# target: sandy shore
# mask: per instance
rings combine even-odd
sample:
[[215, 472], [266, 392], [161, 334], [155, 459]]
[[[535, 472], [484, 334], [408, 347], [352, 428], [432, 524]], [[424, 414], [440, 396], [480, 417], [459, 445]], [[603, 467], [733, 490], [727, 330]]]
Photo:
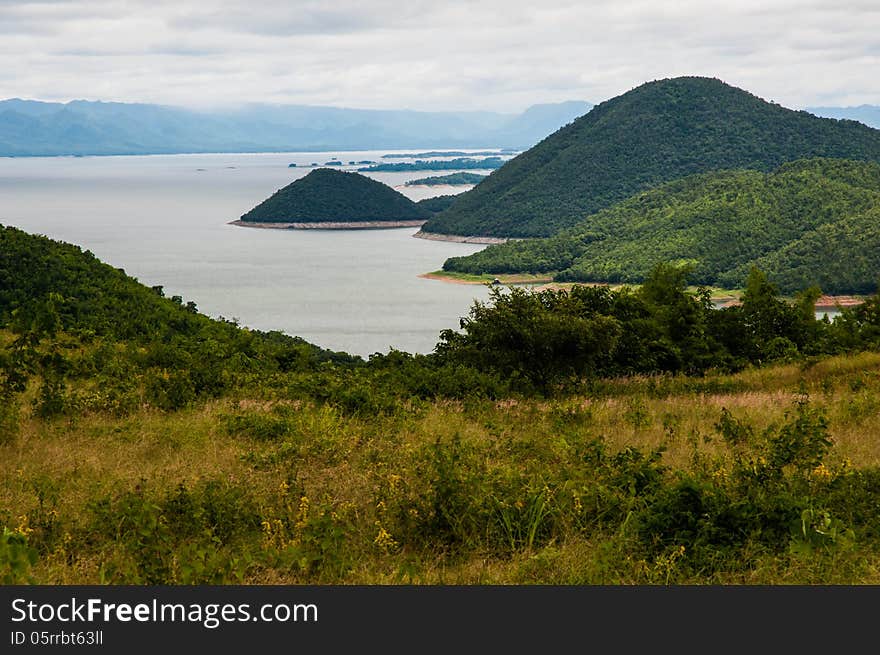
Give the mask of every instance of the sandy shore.
[[816, 301], [816, 307], [825, 308], [833, 308], [838, 306], [843, 307], [851, 307], [863, 304], [864, 299], [853, 296], [833, 296], [823, 295]]
[[[818, 298], [815, 305], [816, 309], [834, 309], [840, 307], [852, 307], [860, 305], [864, 303], [864, 299], [855, 296], [845, 295], [836, 296], [824, 295]], [[726, 307], [737, 306], [742, 304], [739, 299], [734, 298], [727, 301], [720, 302], [718, 306]]]
[[498, 244], [507, 242], [510, 239], [492, 237], [472, 236], [448, 235], [426, 232], [420, 230], [412, 236], [429, 240], [445, 241], [461, 243], [482, 244]]
[[265, 229], [362, 229], [378, 229], [419, 227], [425, 223], [425, 219], [406, 221], [362, 221], [340, 222], [313, 222], [309, 223], [291, 222], [274, 222], [270, 223], [245, 221], [237, 220], [229, 222], [229, 224], [247, 227]]
[[[497, 277], [502, 285], [517, 284], [524, 284], [535, 285], [532, 290], [538, 292], [548, 290], [560, 291], [567, 290], [576, 285], [587, 286], [608, 286], [615, 289], [625, 286], [617, 283], [581, 282], [574, 283], [570, 282], [560, 283], [552, 281], [545, 276], [522, 274], [497, 275]], [[832, 310], [839, 307], [854, 307], [862, 304], [865, 300], [856, 296], [843, 295], [839, 296], [823, 295], [816, 301], [816, 310]], [[470, 285], [487, 284], [488, 280], [473, 280], [459, 279], [439, 273], [426, 273], [417, 277], [441, 281], [448, 283]], [[740, 305], [741, 301], [736, 296], [721, 296], [714, 299], [717, 307], [722, 308]]]
[[[497, 277], [501, 285], [513, 284], [511, 285], [524, 284], [535, 285], [547, 283], [550, 279], [549, 277], [529, 274], [500, 274]], [[473, 280], [456, 278], [436, 272], [417, 275], [421, 278], [436, 280], [448, 283], [470, 285], [484, 285], [493, 281], [488, 279], [480, 280]]]

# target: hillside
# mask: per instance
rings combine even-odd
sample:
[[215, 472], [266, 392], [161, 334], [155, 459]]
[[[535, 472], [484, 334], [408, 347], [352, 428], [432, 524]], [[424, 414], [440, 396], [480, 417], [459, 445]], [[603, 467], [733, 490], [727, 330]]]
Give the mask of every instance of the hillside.
[[242, 329], [230, 321], [214, 319], [199, 313], [196, 303], [177, 296], [166, 298], [162, 286], [146, 287], [123, 270], [102, 262], [88, 250], [43, 236], [30, 234], [14, 227], [0, 226], [0, 328], [42, 325], [46, 332], [61, 330], [88, 340], [103, 339], [128, 342], [143, 347], [158, 345], [169, 359], [177, 347], [189, 352], [204, 348], [216, 356], [230, 357], [236, 355], [248, 360], [250, 367], [272, 370], [285, 365], [274, 358], [304, 361], [311, 359], [353, 361], [351, 356], [322, 349], [299, 338], [277, 333]]
[[511, 160], [481, 184], [461, 197], [452, 208], [434, 217], [423, 228], [424, 232], [458, 235], [508, 237], [544, 237], [577, 223], [581, 218], [659, 184], [696, 173], [737, 168], [770, 171], [784, 162], [809, 157], [830, 157], [880, 161], [880, 132], [857, 122], [820, 118], [806, 112], [790, 110], [712, 78], [683, 77], [649, 82], [602, 104]]
[[742, 286], [750, 267], [755, 263], [784, 291], [797, 291], [817, 283], [825, 293], [863, 293], [876, 289], [880, 258], [880, 164], [829, 159], [815, 159], [788, 163], [771, 173], [752, 171], [723, 171], [690, 176], [647, 191], [583, 219], [579, 224], [547, 239], [515, 241], [491, 247], [467, 257], [449, 259], [444, 270], [473, 273], [554, 272], [560, 281], [640, 282], [654, 265], [663, 261], [686, 261], [695, 266], [691, 277], [695, 283], [736, 288]]
[[447, 209], [458, 198], [460, 194], [448, 194], [428, 198], [420, 200], [416, 204], [420, 207], [432, 213], [436, 213]]
[[[829, 322], [816, 320], [809, 294], [793, 304], [782, 301], [756, 268], [738, 306], [719, 309], [688, 292], [681, 269], [659, 265], [640, 289], [578, 286], [566, 291], [495, 288], [459, 322], [460, 331], [444, 330], [431, 356], [394, 351], [361, 359], [323, 351], [281, 333], [260, 333], [200, 315], [193, 304], [165, 297], [74, 246], [6, 227], [0, 231], [0, 576], [5, 585], [382, 584], [877, 584], [880, 567], [880, 468], [878, 396], [880, 392], [880, 299], [876, 295]], [[874, 184], [873, 173], [840, 170], [853, 189]]]
[[384, 184], [357, 173], [319, 168], [281, 189], [241, 217], [241, 222], [270, 223], [370, 222], [375, 221], [415, 221], [427, 218], [431, 214], [397, 191]]

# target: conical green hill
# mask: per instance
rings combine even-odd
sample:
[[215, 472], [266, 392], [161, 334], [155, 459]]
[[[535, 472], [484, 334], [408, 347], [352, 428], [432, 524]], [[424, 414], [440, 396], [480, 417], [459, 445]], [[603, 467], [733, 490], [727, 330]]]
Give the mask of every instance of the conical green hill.
[[806, 112], [788, 109], [713, 78], [683, 77], [650, 82], [603, 103], [502, 166], [473, 189], [459, 196], [451, 207], [431, 218], [422, 228], [425, 232], [456, 235], [508, 237], [544, 237], [571, 226], [586, 216], [656, 185], [692, 174], [734, 168], [769, 171], [786, 162], [804, 158], [823, 157], [880, 161], [880, 131], [853, 121], [820, 118]]
[[402, 221], [420, 220], [429, 217], [431, 213], [387, 185], [360, 174], [323, 168], [318, 168], [281, 189], [241, 217], [242, 222], [279, 223], [288, 223]]

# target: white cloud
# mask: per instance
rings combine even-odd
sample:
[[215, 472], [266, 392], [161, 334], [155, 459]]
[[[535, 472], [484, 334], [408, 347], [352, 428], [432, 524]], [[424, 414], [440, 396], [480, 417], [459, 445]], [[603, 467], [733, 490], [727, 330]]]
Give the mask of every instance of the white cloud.
[[841, 4], [803, 0], [741, 0], [737, 3], [688, 0], [618, 0], [614, 2], [547, 0], [541, 3], [488, 0], [335, 1], [317, 0], [246, 2], [239, 0], [170, 1], [166, 0], [35, 2], [0, 1], [0, 72], [0, 97], [55, 99], [86, 98], [188, 105], [225, 104], [247, 101], [337, 105], [383, 108], [517, 110], [534, 103], [578, 99], [600, 102], [650, 80], [686, 74], [713, 76], [790, 107], [824, 104], [880, 103], [876, 70], [880, 70], [880, 5], [874, 0], [858, 0]]

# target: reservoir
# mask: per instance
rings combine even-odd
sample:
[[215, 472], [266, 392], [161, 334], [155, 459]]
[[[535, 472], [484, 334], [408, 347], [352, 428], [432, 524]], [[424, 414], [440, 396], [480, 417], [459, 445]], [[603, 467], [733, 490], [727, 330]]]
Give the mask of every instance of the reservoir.
[[[356, 170], [348, 161], [381, 160], [382, 152], [311, 152], [305, 153], [170, 155], [92, 157], [0, 158], [0, 223], [75, 244], [150, 286], [163, 285], [166, 296], [179, 295], [210, 316], [236, 320], [243, 326], [261, 330], [279, 330], [327, 348], [366, 356], [393, 348], [415, 353], [432, 352], [442, 329], [457, 327], [475, 299], [488, 298], [486, 286], [457, 284], [419, 278], [420, 274], [440, 269], [446, 258], [474, 253], [486, 246], [412, 238], [418, 228], [371, 230], [283, 230], [244, 228], [228, 224], [285, 185], [335, 157], [344, 163], [342, 170]], [[415, 200], [436, 195], [458, 193], [472, 187], [403, 187], [406, 180], [452, 171], [368, 173]]]

